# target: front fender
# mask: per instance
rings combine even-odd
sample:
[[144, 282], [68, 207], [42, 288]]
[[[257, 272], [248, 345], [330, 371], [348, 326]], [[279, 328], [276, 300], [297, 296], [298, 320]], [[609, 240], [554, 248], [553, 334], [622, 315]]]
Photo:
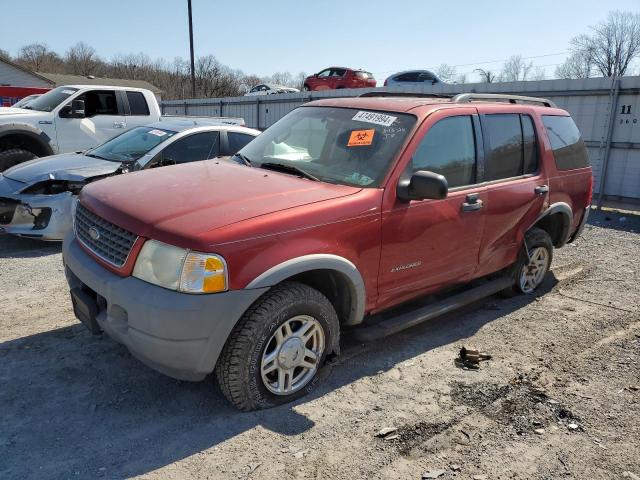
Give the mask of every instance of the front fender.
[[314, 270], [330, 270], [340, 273], [347, 280], [352, 298], [350, 313], [346, 323], [350, 325], [360, 323], [364, 317], [366, 296], [365, 286], [362, 276], [354, 264], [346, 258], [329, 254], [311, 254], [288, 260], [272, 267], [254, 279], [247, 285], [247, 289], [271, 287], [295, 275]]
[[4, 137], [12, 135], [21, 135], [27, 137], [38, 144], [46, 154], [41, 156], [53, 155], [55, 153], [52, 144], [51, 139], [47, 133], [31, 124], [15, 122], [10, 124], [0, 125], [0, 140]]

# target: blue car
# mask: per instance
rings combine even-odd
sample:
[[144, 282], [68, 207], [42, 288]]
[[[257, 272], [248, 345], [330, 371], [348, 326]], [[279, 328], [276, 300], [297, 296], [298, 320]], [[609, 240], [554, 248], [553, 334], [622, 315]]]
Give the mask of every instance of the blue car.
[[427, 70], [411, 70], [396, 73], [388, 77], [384, 82], [384, 86], [401, 85], [432, 85], [437, 83], [441, 83], [441, 81], [435, 73]]

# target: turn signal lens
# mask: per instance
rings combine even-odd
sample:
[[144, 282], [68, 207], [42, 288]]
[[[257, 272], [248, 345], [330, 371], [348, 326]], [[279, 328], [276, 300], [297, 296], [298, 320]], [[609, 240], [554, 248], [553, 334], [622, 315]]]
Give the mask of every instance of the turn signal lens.
[[227, 276], [226, 265], [223, 259], [217, 255], [202, 253], [190, 252], [185, 259], [182, 271], [179, 290], [183, 292], [192, 293], [215, 293], [227, 290]]

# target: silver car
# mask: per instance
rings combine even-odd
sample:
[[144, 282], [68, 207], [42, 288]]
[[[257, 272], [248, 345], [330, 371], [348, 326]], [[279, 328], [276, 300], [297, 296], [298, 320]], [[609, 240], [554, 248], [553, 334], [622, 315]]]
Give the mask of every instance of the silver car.
[[431, 85], [442, 82], [441, 81], [438, 76], [433, 72], [426, 70], [412, 70], [408, 71], [399, 72], [390, 76], [385, 81], [383, 86], [423, 85]]
[[109, 176], [162, 166], [232, 156], [259, 134], [258, 130], [237, 126], [199, 120], [167, 120], [132, 129], [86, 152], [56, 155], [37, 159], [14, 166], [0, 174], [0, 231], [19, 236], [51, 241], [61, 241], [71, 227], [76, 198], [82, 188], [87, 184]]

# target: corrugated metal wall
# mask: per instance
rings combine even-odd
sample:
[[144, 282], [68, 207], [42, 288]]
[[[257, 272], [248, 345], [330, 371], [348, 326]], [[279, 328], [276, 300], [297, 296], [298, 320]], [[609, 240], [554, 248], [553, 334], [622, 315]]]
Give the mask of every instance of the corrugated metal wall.
[[[441, 84], [433, 86], [391, 87], [376, 90], [401, 91], [405, 92], [454, 94], [467, 92], [488, 93], [510, 93], [546, 97], [571, 113], [587, 144], [594, 173], [596, 192], [600, 192], [600, 185], [606, 163], [606, 184], [603, 192], [608, 198], [640, 200], [640, 77], [623, 77], [617, 80], [606, 78], [550, 80], [486, 84]], [[263, 129], [267, 128], [295, 108], [313, 99], [356, 96], [373, 89], [319, 91], [258, 97], [236, 97], [162, 102], [163, 112], [169, 114], [243, 117], [248, 126]], [[610, 146], [607, 163], [607, 144], [610, 122], [611, 128]]]

